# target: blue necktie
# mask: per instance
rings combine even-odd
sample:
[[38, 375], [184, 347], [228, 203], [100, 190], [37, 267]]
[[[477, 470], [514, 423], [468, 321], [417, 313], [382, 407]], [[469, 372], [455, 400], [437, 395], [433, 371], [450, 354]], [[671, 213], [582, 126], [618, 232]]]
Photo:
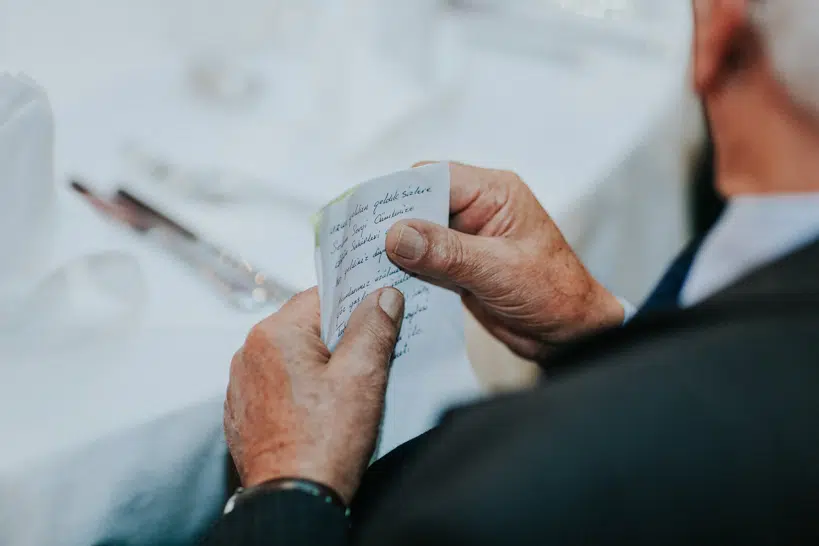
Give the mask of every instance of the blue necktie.
[[697, 238], [688, 245], [674, 261], [651, 294], [640, 309], [638, 313], [678, 309], [680, 294], [693, 264], [694, 259], [701, 245], [703, 238]]

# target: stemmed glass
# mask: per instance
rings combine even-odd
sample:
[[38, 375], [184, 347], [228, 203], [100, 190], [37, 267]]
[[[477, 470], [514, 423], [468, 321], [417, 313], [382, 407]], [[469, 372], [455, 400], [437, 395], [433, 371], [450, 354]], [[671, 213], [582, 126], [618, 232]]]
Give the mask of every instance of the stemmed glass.
[[[312, 172], [316, 167], [334, 165], [366, 149], [391, 126], [406, 120], [411, 111], [439, 94], [439, 32], [442, 0], [214, 0], [205, 4], [197, 0], [169, 0], [174, 7], [175, 39], [184, 52], [186, 80], [195, 96], [209, 98], [211, 106], [243, 117], [256, 141], [263, 139], [277, 149], [276, 171], [266, 170], [263, 176], [280, 179], [300, 179], [308, 169], [313, 180], [327, 174]], [[216, 190], [220, 202], [244, 200], [261, 193], [244, 177], [220, 173]], [[185, 177], [184, 191], [190, 196], [213, 197], [215, 185], [200, 188], [192, 177]], [[173, 165], [175, 173], [201, 171], [196, 165]], [[143, 150], [156, 149], [152, 142], [135, 142]], [[204, 184], [209, 183], [204, 176], [196, 178]], [[154, 182], [168, 185], [168, 178]]]
[[170, 0], [167, 4], [170, 14], [170, 39], [181, 52], [185, 60], [186, 77], [193, 90], [198, 94], [223, 105], [242, 103], [257, 97], [263, 90], [266, 83], [263, 75], [248, 63], [248, 59], [270, 44], [273, 35], [280, 6], [285, 0], [211, 0], [204, 2], [197, 0]]

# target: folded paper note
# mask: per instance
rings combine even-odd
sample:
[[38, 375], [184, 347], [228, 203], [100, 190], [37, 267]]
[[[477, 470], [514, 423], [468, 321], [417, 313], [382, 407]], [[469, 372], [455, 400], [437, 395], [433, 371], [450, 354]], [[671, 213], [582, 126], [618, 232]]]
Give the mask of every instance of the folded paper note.
[[426, 283], [406, 273], [390, 262], [385, 249], [386, 232], [397, 222], [406, 219], [420, 219], [447, 226], [449, 217], [450, 176], [448, 164], [435, 164], [383, 177], [357, 186], [324, 208], [316, 218], [316, 259], [321, 305], [322, 339], [332, 351], [341, 339], [353, 310], [367, 295], [380, 288], [393, 286], [405, 295], [405, 317], [394, 354], [387, 396], [386, 412], [378, 452], [379, 456], [434, 426], [443, 411], [454, 404], [473, 398], [479, 393], [478, 384], [466, 355], [463, 308], [459, 296], [453, 292]]

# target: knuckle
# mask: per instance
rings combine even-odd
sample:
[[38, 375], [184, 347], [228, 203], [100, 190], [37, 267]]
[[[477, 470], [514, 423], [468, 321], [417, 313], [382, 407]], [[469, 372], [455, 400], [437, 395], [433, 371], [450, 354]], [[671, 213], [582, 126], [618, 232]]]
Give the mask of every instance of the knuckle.
[[490, 194], [498, 208], [502, 207], [508, 200], [510, 195], [519, 190], [523, 183], [522, 179], [516, 174], [510, 171], [504, 171], [490, 187]]
[[317, 286], [313, 288], [303, 291], [290, 298], [282, 307], [279, 311], [267, 319], [269, 321], [295, 316], [304, 312], [305, 309], [313, 305], [318, 299], [318, 291]]
[[277, 350], [281, 334], [275, 322], [269, 320], [258, 324], [252, 328], [248, 334], [240, 356], [245, 364], [255, 362], [261, 359], [266, 355]]
[[389, 343], [394, 334], [394, 327], [390, 324], [388, 324], [386, 319], [379, 316], [375, 319], [366, 321], [362, 328], [363, 332], [362, 333], [372, 344], [382, 346]]
[[283, 315], [286, 316], [298, 312], [304, 305], [305, 300], [309, 297], [309, 291], [305, 292], [300, 292], [286, 301], [279, 311], [270, 317], [269, 316], [269, 321]]
[[464, 248], [459, 238], [454, 232], [448, 231], [446, 236], [446, 240], [443, 251], [440, 253], [444, 271], [453, 278], [460, 278], [470, 273], [473, 267], [467, 256]]
[[265, 327], [260, 323], [253, 327], [247, 335], [244, 346], [249, 353], [254, 354], [264, 349], [269, 345], [271, 340]]
[[503, 183], [501, 184], [510, 187], [518, 185], [523, 184], [523, 180], [516, 172], [508, 170], [500, 172], [499, 180]]
[[363, 343], [362, 350], [368, 354], [383, 358], [391, 354], [396, 335], [395, 328], [392, 324], [386, 317], [380, 318], [376, 320], [369, 320], [364, 322], [361, 327], [360, 333]]
[[520, 188], [523, 184], [521, 179], [514, 173], [510, 171], [498, 171], [497, 174], [490, 179], [484, 189], [482, 197], [482, 206], [484, 207], [487, 217], [493, 217], [500, 213], [510, 201], [511, 196], [520, 191]]
[[302, 291], [292, 298], [292, 302], [299, 304], [303, 304], [310, 301], [317, 296], [318, 292], [317, 286], [309, 289]]

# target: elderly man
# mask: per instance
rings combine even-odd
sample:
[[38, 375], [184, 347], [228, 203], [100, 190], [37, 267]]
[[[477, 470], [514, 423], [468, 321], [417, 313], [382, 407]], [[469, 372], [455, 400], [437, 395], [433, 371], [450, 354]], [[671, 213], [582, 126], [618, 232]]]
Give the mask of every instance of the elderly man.
[[622, 328], [626, 313], [619, 301], [590, 276], [526, 186], [512, 174], [453, 165], [451, 230], [415, 220], [395, 225], [386, 241], [389, 257], [402, 268], [462, 292], [466, 306], [491, 332], [519, 354], [543, 362], [551, 381], [537, 389], [454, 411], [435, 430], [397, 450], [365, 472], [377, 434], [391, 354], [404, 309], [400, 294], [390, 289], [371, 294], [356, 311], [337, 350], [331, 355], [319, 339], [319, 303], [315, 290], [301, 295], [255, 329], [233, 363], [224, 422], [230, 449], [245, 484], [207, 540], [208, 544], [262, 545], [559, 544], [819, 544], [819, 90], [819, 4], [814, 0], [699, 0], [695, 2], [694, 79], [710, 119], [717, 153], [717, 181], [730, 206], [716, 227], [675, 262], [644, 311]]

